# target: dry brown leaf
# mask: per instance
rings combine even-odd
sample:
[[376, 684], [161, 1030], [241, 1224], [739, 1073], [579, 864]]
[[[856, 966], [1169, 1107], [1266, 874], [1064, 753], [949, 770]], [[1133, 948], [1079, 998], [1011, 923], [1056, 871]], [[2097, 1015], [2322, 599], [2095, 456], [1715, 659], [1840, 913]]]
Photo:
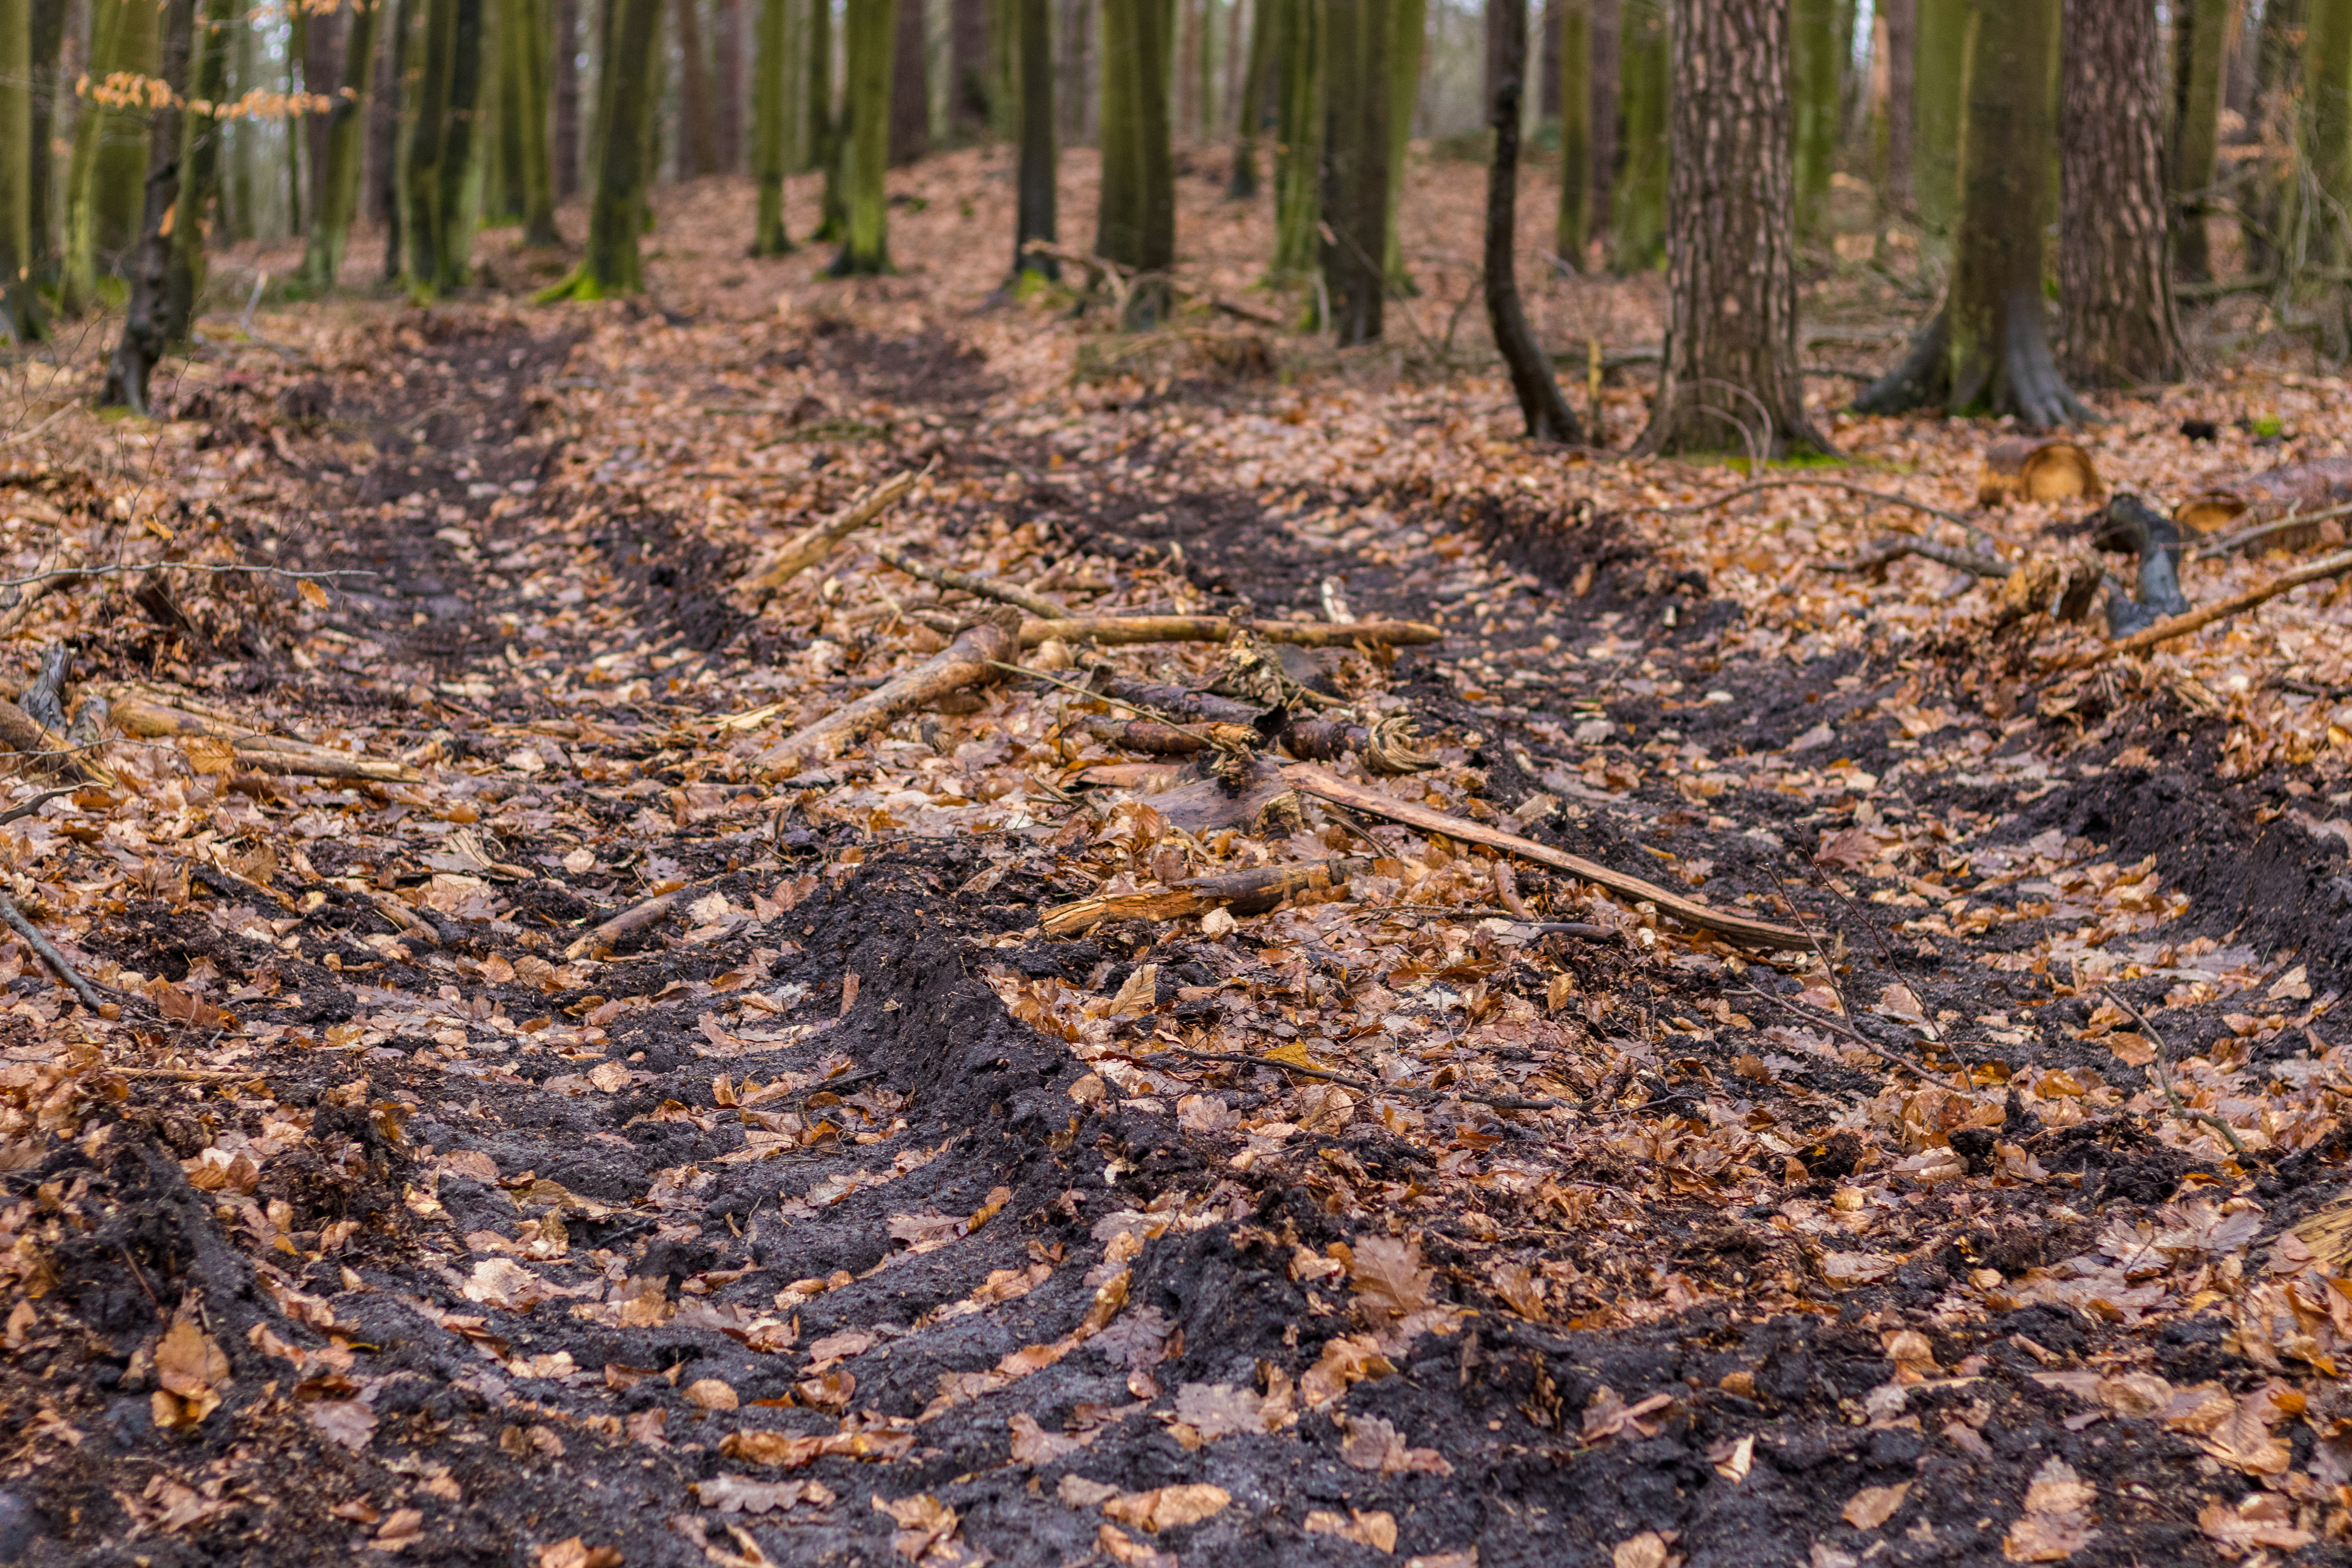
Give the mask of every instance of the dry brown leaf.
[[623, 1568], [625, 1559], [616, 1548], [609, 1545], [588, 1546], [582, 1536], [576, 1535], [564, 1541], [543, 1545], [536, 1549], [533, 1560], [538, 1568]]
[[1644, 1531], [1617, 1544], [1612, 1549], [1612, 1568], [1674, 1568], [1683, 1558], [1670, 1552], [1670, 1543], [1675, 1532]]
[[1849, 1499], [1840, 1513], [1843, 1521], [1858, 1530], [1872, 1531], [1882, 1527], [1901, 1506], [1913, 1483], [1905, 1482], [1893, 1485], [1864, 1488]]
[[2272, 1547], [2291, 1552], [2313, 1542], [2314, 1535], [2295, 1526], [2295, 1509], [2291, 1500], [2274, 1493], [2256, 1492], [2248, 1494], [2235, 1508], [2218, 1499], [2208, 1503], [2198, 1514], [2199, 1530], [2233, 1556], [2257, 1547]]
[[1103, 1513], [1120, 1523], [1155, 1533], [1164, 1529], [1192, 1524], [1217, 1514], [1230, 1504], [1232, 1496], [1222, 1488], [1205, 1484], [1181, 1484], [1132, 1493], [1123, 1493], [1101, 1503]]
[[1371, 1235], [1353, 1244], [1349, 1263], [1349, 1282], [1356, 1294], [1357, 1310], [1370, 1327], [1381, 1328], [1431, 1305], [1430, 1289], [1435, 1271], [1423, 1268], [1417, 1242]]
[[2011, 1562], [2053, 1562], [2065, 1560], [2097, 1538], [2099, 1531], [2092, 1528], [2090, 1510], [2095, 1500], [2095, 1489], [2082, 1480], [2070, 1466], [2054, 1457], [2044, 1461], [2030, 1482], [2021, 1517], [2011, 1525], [2003, 1539], [2003, 1555]]
[[714, 1378], [702, 1378], [690, 1383], [681, 1391], [688, 1403], [708, 1411], [726, 1411], [739, 1408], [740, 1401], [736, 1390], [726, 1382]]
[[1393, 1515], [1385, 1511], [1370, 1511], [1351, 1509], [1347, 1514], [1318, 1510], [1308, 1512], [1304, 1524], [1306, 1533], [1331, 1535], [1386, 1553], [1393, 1553], [1399, 1531]]
[[929, 1493], [919, 1493], [901, 1500], [887, 1500], [877, 1494], [871, 1497], [872, 1508], [889, 1516], [898, 1526], [892, 1542], [894, 1552], [909, 1561], [920, 1561], [954, 1536], [960, 1525], [957, 1511], [942, 1504]]

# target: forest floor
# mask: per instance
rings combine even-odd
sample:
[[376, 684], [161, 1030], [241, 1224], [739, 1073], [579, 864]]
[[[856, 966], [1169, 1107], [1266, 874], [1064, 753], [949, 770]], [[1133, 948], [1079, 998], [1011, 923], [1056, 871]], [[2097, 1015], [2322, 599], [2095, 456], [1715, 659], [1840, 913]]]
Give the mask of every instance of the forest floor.
[[[364, 295], [241, 312], [267, 248], [225, 261], [197, 355], [158, 374], [163, 424], [97, 419], [98, 332], [11, 367], [0, 536], [17, 572], [119, 562], [268, 563], [283, 572], [89, 578], [6, 610], [0, 689], [26, 697], [45, 653], [68, 650], [64, 715], [90, 693], [218, 718], [213, 736], [120, 739], [37, 766], [110, 772], [0, 826], [1, 886], [101, 994], [85, 1008], [18, 939], [0, 950], [1, 1563], [2187, 1563], [2352, 1558], [2346, 1034], [2331, 1010], [2352, 973], [2352, 602], [2322, 583], [2145, 658], [2058, 670], [2101, 634], [2000, 609], [2001, 584], [1913, 558], [1875, 574], [1824, 572], [1890, 531], [1961, 528], [1834, 489], [1775, 489], [1695, 515], [1640, 511], [1731, 489], [1737, 470], [1529, 447], [1467, 305], [1478, 170], [1416, 169], [1406, 233], [1423, 287], [1381, 349], [1345, 355], [1211, 308], [1131, 340], [1061, 292], [992, 303], [1012, 224], [1003, 157], [965, 153], [901, 175], [895, 279], [825, 282], [818, 255], [742, 261], [749, 187], [718, 183], [665, 195], [647, 300], [545, 310], [498, 290], [420, 310]], [[1277, 660], [1293, 684], [1412, 725], [1433, 766], [1396, 776], [1331, 763], [1363, 791], [1540, 842], [1805, 934], [1799, 952], [1747, 951], [1559, 870], [1293, 795], [1244, 816], [1102, 739], [1097, 673], [1265, 684], [1268, 667], [1213, 646], [1059, 648], [826, 759], [778, 742], [936, 650], [971, 605], [879, 563], [889, 543], [1102, 614], [1181, 611], [1319, 621], [1331, 583], [1355, 615], [1433, 621], [1443, 643]], [[2131, 399], [2078, 438], [2106, 482], [2161, 505], [2273, 467], [2343, 456], [2343, 383], [2281, 351]], [[1954, 511], [2021, 563], [2083, 547], [2087, 500], [1975, 508], [1984, 424], [1846, 417], [1825, 374], [1817, 405], [1856, 482]], [[1321, 902], [1042, 933], [1055, 905], [1205, 873], [1347, 856], [1370, 861]], [[1830, 268], [1807, 300], [1824, 369], [1883, 363], [1925, 287], [1895, 246]], [[1250, 311], [1265, 211], [1223, 205], [1206, 159], [1182, 180], [1187, 280]], [[1530, 280], [1548, 342], [1655, 344], [1656, 284]], [[903, 470], [923, 477], [881, 521], [772, 594], [754, 583], [791, 533]], [[374, 780], [304, 777], [228, 724], [373, 761]], [[2200, 604], [2284, 570], [2284, 552], [2192, 560], [2183, 584]], [[1601, 389], [1615, 447], [1643, 421], [1638, 363]], [[551, 268], [489, 236], [491, 278], [519, 291]], [[673, 889], [662, 918], [604, 941], [591, 928]], [[1092, 232], [1074, 157], [1063, 232]]]

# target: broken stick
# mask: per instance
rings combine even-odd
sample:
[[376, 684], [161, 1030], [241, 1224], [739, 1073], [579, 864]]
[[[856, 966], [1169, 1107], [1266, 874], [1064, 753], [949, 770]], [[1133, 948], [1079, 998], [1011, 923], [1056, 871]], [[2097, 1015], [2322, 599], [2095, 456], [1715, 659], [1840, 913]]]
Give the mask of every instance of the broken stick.
[[1141, 919], [1168, 921], [1223, 908], [1237, 915], [1262, 913], [1301, 892], [1323, 892], [1344, 888], [1350, 878], [1370, 871], [1371, 862], [1362, 858], [1339, 858], [1324, 861], [1258, 868], [1213, 874], [1160, 888], [1087, 898], [1046, 910], [1040, 919], [1040, 931], [1050, 938], [1076, 934], [1107, 920]]
[[1052, 637], [1071, 643], [1086, 640], [1106, 646], [1166, 642], [1224, 643], [1231, 640], [1238, 625], [1265, 642], [1322, 647], [1347, 647], [1359, 642], [1401, 646], [1433, 644], [1442, 640], [1444, 633], [1434, 625], [1400, 621], [1361, 621], [1343, 625], [1263, 620], [1242, 622], [1212, 616], [1138, 616], [1034, 619], [1024, 622], [1020, 629], [1020, 645], [1031, 648]]
[[831, 520], [810, 526], [787, 543], [778, 560], [751, 583], [751, 587], [762, 596], [773, 594], [802, 571], [824, 559], [844, 538], [878, 519], [893, 503], [911, 489], [920, 475], [903, 472], [882, 483]]
[[867, 695], [806, 727], [762, 752], [758, 760], [762, 767], [774, 768], [827, 752], [950, 694], [998, 679], [998, 666], [1012, 661], [1016, 654], [1017, 613], [1008, 608], [995, 611], [961, 631], [948, 647], [911, 671], [889, 680]]
[[1013, 605], [1034, 616], [1054, 619], [1070, 619], [1070, 611], [1056, 600], [1001, 581], [919, 561], [897, 547], [885, 545], [877, 548], [876, 555], [886, 563], [908, 575], [941, 586]]
[[118, 787], [110, 772], [82, 755], [84, 749], [39, 722], [14, 702], [0, 700], [0, 757], [13, 755], [50, 774], [114, 789]]
[[1809, 938], [1794, 929], [1707, 906], [1644, 880], [1542, 844], [1350, 784], [1320, 767], [1300, 763], [1283, 769], [1284, 777], [1303, 793], [1430, 833], [1506, 851], [1570, 873], [1630, 900], [1652, 902], [1661, 913], [1744, 944], [1798, 951], [1809, 947]]
[[13, 929], [35, 953], [78, 997], [93, 1015], [99, 1014], [104, 1002], [93, 984], [80, 974], [58, 949], [39, 932], [10, 897], [0, 893], [0, 920]]
[[601, 948], [609, 949], [614, 942], [658, 921], [682, 900], [690, 900], [710, 885], [706, 881], [684, 885], [623, 910], [591, 930], [566, 948], [564, 955], [567, 962], [577, 961]]
[[2118, 655], [2139, 654], [2263, 604], [2299, 586], [2336, 577], [2352, 570], [2352, 550], [2339, 552], [2288, 572], [2270, 582], [2177, 616], [2170, 616], [2129, 636], [2058, 664], [2060, 672], [2091, 668]]
[[1916, 555], [1982, 577], [2006, 579], [2015, 569], [2011, 563], [1960, 547], [1916, 537], [1895, 536], [1883, 539], [1869, 550], [1850, 560], [1821, 563], [1816, 569], [1832, 574], [1850, 574], [1880, 569], [1903, 557]]

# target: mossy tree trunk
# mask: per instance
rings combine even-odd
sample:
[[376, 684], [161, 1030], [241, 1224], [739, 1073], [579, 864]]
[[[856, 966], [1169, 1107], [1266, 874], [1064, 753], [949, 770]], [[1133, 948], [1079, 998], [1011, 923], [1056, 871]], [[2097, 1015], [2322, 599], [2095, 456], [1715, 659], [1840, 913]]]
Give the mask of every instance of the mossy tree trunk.
[[513, 161], [519, 171], [526, 245], [552, 247], [562, 242], [555, 222], [555, 174], [550, 135], [550, 52], [545, 0], [499, 0], [507, 26], [501, 52], [514, 61], [510, 78], [517, 99], [517, 156]]
[[835, 123], [832, 71], [832, 0], [806, 0], [808, 11], [805, 37], [804, 79], [803, 106], [806, 120], [803, 143], [807, 158], [803, 172], [830, 168]]
[[408, 132], [414, 121], [420, 83], [416, 38], [432, 0], [383, 0], [392, 9], [388, 19], [391, 34], [383, 89], [388, 100], [383, 217], [386, 229], [382, 279], [389, 284], [404, 276], [410, 220], [408, 214], [409, 184], [407, 161], [412, 141]]
[[1641, 450], [1663, 453], [1757, 448], [1774, 455], [1829, 449], [1805, 411], [1798, 353], [1794, 253], [1795, 204], [1790, 82], [1790, 9], [1777, 0], [1694, 0], [1677, 13], [1674, 56], [1667, 327], [1660, 379]]
[[467, 196], [480, 119], [480, 89], [484, 52], [484, 6], [492, 0], [456, 0], [455, 60], [449, 76], [448, 124], [437, 175], [436, 292], [444, 293], [464, 287], [471, 279], [470, 255], [471, 231]]
[[1319, 242], [1319, 168], [1326, 116], [1323, 37], [1325, 0], [1261, 0], [1276, 10], [1275, 55], [1280, 68], [1275, 175], [1276, 237], [1270, 274], [1276, 279], [1308, 273], [1315, 265]]
[[1882, 214], [1897, 214], [1908, 211], [1912, 204], [1912, 167], [1914, 153], [1914, 77], [1918, 0], [1881, 0], [1887, 71], [1882, 139], [1877, 149], [1879, 162], [1878, 197]]
[[581, 75], [578, 63], [580, 0], [554, 0], [552, 46], [551, 156], [553, 167], [554, 196], [558, 205], [578, 195], [581, 184]]
[[[262, 125], [253, 118], [240, 119], [230, 130], [231, 140], [227, 207], [232, 214], [230, 237], [240, 241], [258, 237], [259, 160]], [[241, 98], [245, 90], [257, 84], [259, 59], [257, 29], [247, 24], [236, 29], [232, 56], [232, 92]]]
[[377, 27], [385, 0], [359, 0], [345, 27], [346, 57], [342, 70], [343, 87], [330, 114], [322, 179], [303, 262], [302, 278], [312, 289], [333, 289], [339, 280], [350, 229], [359, 205], [363, 145], [371, 106]]
[[1623, 154], [1612, 198], [1611, 268], [1621, 273], [1647, 270], [1664, 258], [1670, 137], [1668, 105], [1670, 67], [1668, 15], [1664, 0], [1623, 0], [1621, 9], [1621, 117], [1623, 127]]
[[1102, 9], [1101, 203], [1096, 252], [1133, 269], [1138, 276], [1129, 294], [1126, 326], [1132, 331], [1150, 328], [1165, 318], [1169, 300], [1166, 274], [1174, 258], [1173, 170], [1169, 115], [1170, 51], [1172, 41], [1172, 0], [1105, 0]]
[[1026, 248], [1033, 240], [1053, 245], [1057, 239], [1057, 171], [1056, 128], [1050, 0], [1015, 0], [1012, 11], [1017, 72], [1019, 165], [1017, 176], [1015, 247], [1012, 270], [1017, 275], [1027, 271], [1049, 279], [1059, 277], [1058, 264], [1050, 257], [1031, 254]]
[[[147, 167], [142, 189], [141, 232], [128, 260], [129, 300], [121, 333], [112, 353], [100, 402], [102, 406], [124, 406], [143, 417], [151, 414], [148, 394], [152, 371], [170, 344], [171, 308], [168, 295], [171, 266], [170, 218], [174, 211], [183, 152], [179, 97], [185, 90], [193, 14], [192, 0], [171, 0], [154, 15], [161, 30], [157, 76], [171, 90], [172, 98], [150, 112], [147, 128]], [[132, 10], [141, 9], [144, 0], [131, 0]]]
[[29, 0], [31, 86], [27, 142], [32, 152], [27, 205], [32, 281], [42, 289], [55, 286], [59, 259], [54, 236], [58, 216], [53, 142], [58, 96], [64, 88], [59, 79], [61, 51], [67, 26], [68, 0]]
[[1275, 42], [1275, 21], [1281, 0], [1252, 0], [1247, 61], [1237, 96], [1236, 140], [1227, 195], [1235, 200], [1245, 200], [1255, 196], [1259, 184], [1257, 142], [1265, 127], [1267, 89], [1271, 70], [1270, 52]]
[[[2296, 136], [2300, 73], [2299, 46], [2303, 34], [2303, 0], [2268, 0], [2263, 9], [2256, 50], [2252, 132], [2263, 143], [2292, 145]], [[2287, 184], [2294, 160], [2264, 159], [2252, 163], [2247, 174], [2251, 188], [2242, 200], [2252, 220], [2246, 226], [2247, 263], [2250, 270], [2262, 275], [2274, 270], [2281, 259], [2277, 243], [2288, 215]]]
[[444, 247], [442, 234], [441, 172], [445, 159], [451, 155], [452, 81], [455, 71], [459, 0], [422, 0], [421, 38], [406, 159], [404, 223], [407, 249], [404, 276], [413, 297], [430, 300], [438, 290]]
[[1838, 140], [1841, 79], [1838, 29], [1838, 0], [1790, 0], [1789, 24], [1791, 33], [1795, 197], [1799, 233], [1811, 241], [1826, 232], [1832, 170]]
[[32, 221], [32, 202], [35, 158], [50, 155], [45, 143], [37, 149], [33, 135], [33, 0], [0, 0], [0, 333], [15, 344], [37, 341], [47, 335], [37, 289]]
[[1388, 0], [1326, 0], [1328, 125], [1324, 163], [1323, 205], [1326, 233], [1320, 259], [1333, 330], [1341, 347], [1378, 342], [1381, 334], [1383, 301], [1387, 291], [1384, 258], [1388, 236], [1388, 175], [1391, 5]]
[[1493, 132], [1484, 227], [1483, 263], [1484, 301], [1492, 335], [1507, 369], [1529, 437], [1573, 444], [1583, 439], [1577, 419], [1559, 391], [1549, 362], [1528, 325], [1516, 281], [1517, 197], [1521, 127], [1524, 115], [1527, 29], [1525, 0], [1490, 0], [1486, 13], [1486, 72], [1490, 84], [1488, 121]]
[[2352, 0], [2309, 0], [2303, 52], [2305, 107], [2303, 150], [2319, 201], [2318, 210], [2311, 215], [2310, 247], [2312, 258], [2322, 265], [2335, 265], [2352, 254], [2346, 239], [2346, 224], [2352, 219]]
[[[888, 159], [893, 166], [905, 166], [919, 160], [929, 151], [929, 110], [926, 8], [921, 0], [897, 0], [888, 116]], [[852, 11], [873, 0], [849, 0]]]
[[756, 257], [781, 256], [793, 249], [784, 221], [783, 204], [787, 158], [786, 115], [788, 0], [761, 0], [753, 83], [752, 167], [757, 191], [757, 214], [750, 254]]
[[1958, 155], [1963, 102], [1963, 59], [1967, 45], [1970, 0], [1914, 0], [1912, 190], [1920, 221], [1932, 234], [1949, 235], [1957, 219], [1958, 205]]
[[1592, 172], [1591, 17], [1588, 0], [1553, 0], [1562, 10], [1559, 36], [1559, 124], [1560, 203], [1556, 223], [1555, 251], [1561, 260], [1580, 271], [1587, 265], [1587, 248], [1593, 237]]
[[741, 0], [716, 0], [713, 26], [713, 116], [716, 172], [734, 175], [744, 167], [743, 102], [744, 30]]
[[2043, 231], [2051, 214], [2049, 176], [2056, 146], [2052, 101], [2060, 0], [1971, 0], [1962, 74], [1968, 84], [1959, 176], [1960, 202], [1950, 281], [1942, 310], [1916, 339], [1906, 358], [1856, 399], [1856, 407], [1873, 413], [1937, 405], [1957, 414], [2012, 415], [2039, 430], [2089, 417], [2058, 372], [2048, 340], [2042, 289]]
[[[79, 115], [68, 181], [67, 229], [61, 289], [62, 309], [76, 316], [96, 306], [98, 278], [113, 268], [137, 235], [149, 142], [146, 110], [107, 106], [86, 99]], [[118, 73], [152, 75], [156, 51], [156, 8], [142, 0], [93, 0], [90, 81], [100, 85]]]
[[845, 14], [846, 76], [844, 112], [846, 122], [843, 156], [845, 216], [843, 247], [831, 269], [835, 276], [880, 274], [888, 270], [886, 181], [892, 148], [892, 99], [899, 5], [919, 5], [920, 0], [853, 0]]
[[2223, 71], [2231, 16], [2231, 0], [2174, 0], [2175, 92], [2169, 168], [2174, 216], [2174, 253], [2176, 264], [2184, 277], [2200, 279], [2210, 278], [2211, 268], [2204, 212], [2212, 198], [2218, 163]]
[[691, 178], [719, 172], [716, 105], [710, 85], [709, 64], [702, 36], [699, 0], [675, 0], [674, 16], [680, 60], [678, 172], [681, 178]]
[[180, 170], [172, 224], [165, 297], [164, 342], [174, 348], [188, 342], [207, 279], [205, 249], [220, 168], [224, 121], [217, 116], [226, 94], [232, 29], [238, 25], [240, 0], [205, 0], [203, 10], [193, 16], [185, 105], [182, 110]]
[[1419, 94], [1425, 51], [1427, 0], [1388, 0], [1390, 37], [1386, 113], [1388, 128], [1386, 209], [1383, 260], [1387, 289], [1392, 297], [1406, 298], [1419, 292], [1403, 257], [1399, 224], [1414, 111]]
[[655, 106], [653, 57], [658, 36], [661, 0], [607, 0], [591, 157], [594, 172], [589, 228], [582, 263], [569, 278], [548, 290], [541, 298], [595, 300], [643, 290], [639, 242], [645, 226], [646, 145], [650, 140]]
[[2061, 176], [2059, 280], [2062, 370], [2077, 384], [2116, 386], [2175, 379], [2181, 361], [2165, 255], [2167, 194], [2162, 172], [2159, 40], [2155, 12], [2141, 0], [2063, 0], [2058, 134]]

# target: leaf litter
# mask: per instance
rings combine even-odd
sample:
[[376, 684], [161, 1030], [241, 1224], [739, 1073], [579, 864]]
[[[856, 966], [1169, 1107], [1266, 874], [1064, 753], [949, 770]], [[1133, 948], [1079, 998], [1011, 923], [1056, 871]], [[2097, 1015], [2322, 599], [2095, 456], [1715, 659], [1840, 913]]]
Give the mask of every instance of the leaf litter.
[[[1970, 518], [1965, 527], [1840, 491], [1783, 487], [1678, 517], [1737, 482], [1716, 469], [1535, 450], [1510, 437], [1484, 371], [1312, 363], [1286, 381], [1235, 379], [1244, 330], [1207, 324], [1126, 343], [1056, 302], [968, 314], [990, 285], [954, 200], [895, 218], [901, 278], [814, 286], [808, 260], [708, 266], [732, 216], [699, 188], [675, 198], [660, 314], [340, 303], [270, 317], [274, 353], [208, 350], [152, 426], [59, 419], [0, 460], [0, 535], [25, 570], [140, 563], [8, 605], [0, 692], [72, 743], [12, 778], [4, 890], [46, 944], [0, 947], [8, 1494], [41, 1562], [208, 1553], [622, 1562], [1265, 1561], [1307, 1547], [1443, 1563], [1607, 1553], [1614, 1563], [2243, 1558], [2352, 1540], [2352, 1281], [2341, 1114], [2352, 721], [2342, 587], [2317, 582], [2135, 659], [2045, 608], [2102, 533], [2095, 500], [1974, 503], [1987, 433], [1969, 424], [1822, 416], [1873, 484]], [[2126, 401], [2078, 444], [2105, 482], [2154, 501], [2281, 489], [2336, 440], [2338, 382], [2279, 363]], [[2333, 520], [2182, 562], [2190, 598], [2214, 604], [2342, 542]], [[1558, 280], [1535, 292], [1547, 329], [1654, 321], [1654, 284]], [[1225, 225], [1192, 180], [1209, 278], [1244, 289], [1258, 217]], [[1002, 206], [988, 153], [954, 153], [896, 179]], [[955, 583], [1050, 597], [1099, 634], [1047, 635]], [[1223, 641], [1126, 643], [1108, 617], [1204, 617]], [[1997, 551], [2010, 580], [1879, 547], [1890, 524], [1951, 552]], [[12, 366], [22, 396], [71, 395], [93, 365]], [[1356, 616], [1434, 626], [1433, 644], [1348, 634]], [[1620, 435], [1641, 408], [1633, 383], [1602, 389]], [[1798, 933], [1781, 949], [1736, 942], [1730, 920]], [[1005, 657], [950, 668], [975, 624]], [[1430, 321], [1466, 277], [1431, 262]], [[2257, 447], [2241, 416], [2295, 431], [2286, 451]], [[835, 745], [798, 737], [872, 698]]]

